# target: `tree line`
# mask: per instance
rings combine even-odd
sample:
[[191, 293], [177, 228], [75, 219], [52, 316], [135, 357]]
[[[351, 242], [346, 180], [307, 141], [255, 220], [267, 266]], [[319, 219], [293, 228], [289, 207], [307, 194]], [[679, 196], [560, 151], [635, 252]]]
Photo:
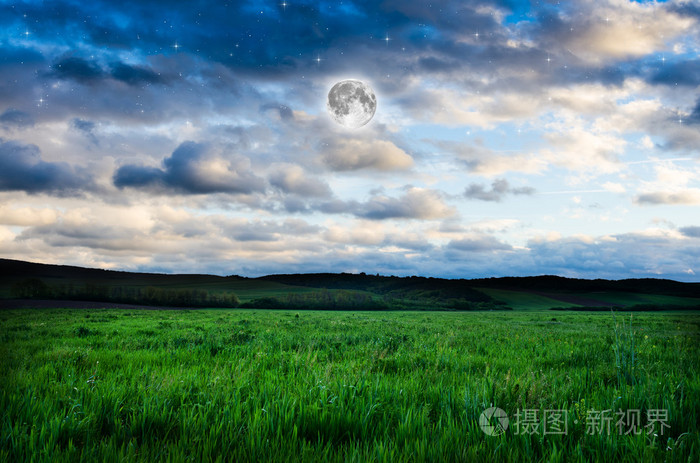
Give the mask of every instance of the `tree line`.
[[210, 292], [202, 289], [186, 288], [179, 288], [175, 289], [158, 287], [109, 286], [86, 283], [82, 285], [65, 284], [55, 285], [49, 285], [37, 278], [31, 278], [19, 282], [13, 285], [11, 292], [13, 297], [24, 299], [43, 299], [76, 300], [150, 305], [155, 306], [192, 307], [237, 307], [241, 304], [239, 299], [234, 292]]
[[13, 297], [24, 299], [78, 300], [158, 306], [185, 307], [237, 308], [311, 310], [509, 310], [512, 309], [499, 301], [476, 301], [461, 297], [445, 297], [442, 291], [415, 291], [406, 293], [396, 292], [381, 294], [373, 294], [362, 291], [340, 289], [297, 292], [284, 295], [266, 296], [242, 303], [235, 293], [191, 288], [181, 288], [175, 289], [151, 286], [141, 287], [137, 286], [101, 285], [87, 282], [83, 284], [58, 284], [50, 285], [37, 278], [29, 278], [14, 284], [11, 290]]

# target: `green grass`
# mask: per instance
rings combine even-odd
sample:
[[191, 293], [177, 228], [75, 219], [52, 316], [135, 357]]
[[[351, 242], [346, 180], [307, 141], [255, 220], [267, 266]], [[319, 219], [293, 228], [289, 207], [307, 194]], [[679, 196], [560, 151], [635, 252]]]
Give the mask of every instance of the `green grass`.
[[[700, 415], [700, 312], [635, 313], [630, 330], [629, 315], [604, 313], [530, 312], [300, 312], [239, 310], [139, 311], [53, 309], [0, 311], [0, 461], [361, 461], [699, 461], [700, 455], [699, 419]], [[500, 437], [488, 437], [478, 428], [478, 415], [493, 403], [513, 417], [518, 409], [560, 409], [568, 412], [567, 435], [515, 435], [512, 427]], [[669, 428], [661, 435], [586, 434], [586, 410], [641, 410], [643, 426], [647, 410], [666, 409]], [[620, 354], [628, 357], [634, 351], [634, 364], [621, 371]]]
[[577, 307], [580, 305], [561, 301], [548, 297], [524, 291], [519, 291], [488, 288], [476, 288], [492, 297], [493, 299], [504, 302], [509, 306], [516, 310], [544, 310], [552, 308], [565, 307]]
[[613, 292], [592, 292], [585, 295], [587, 298], [599, 300], [611, 305], [626, 306], [630, 306], [638, 304], [654, 304], [670, 306], [700, 306], [700, 298], [679, 297], [666, 295], [647, 294], [639, 293]]
[[560, 293], [553, 291], [549, 292], [545, 295], [537, 294], [524, 290], [511, 290], [488, 288], [478, 288], [478, 290], [484, 292], [495, 300], [504, 302], [515, 310], [544, 310], [552, 308], [563, 308], [578, 307], [582, 305], [558, 299], [558, 295], [565, 299], [577, 296], [587, 300], [596, 301], [604, 305], [626, 307], [642, 304], [683, 307], [683, 306], [694, 307], [700, 306], [700, 299], [696, 298], [671, 296], [667, 295], [635, 293], [627, 292], [584, 292], [576, 293], [572, 292]]

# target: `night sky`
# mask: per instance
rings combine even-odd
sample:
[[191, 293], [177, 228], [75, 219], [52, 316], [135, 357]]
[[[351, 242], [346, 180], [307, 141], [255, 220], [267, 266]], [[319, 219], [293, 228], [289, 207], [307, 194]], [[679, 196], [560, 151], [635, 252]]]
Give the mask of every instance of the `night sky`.
[[[0, 257], [33, 261], [127, 270], [247, 275], [306, 272], [347, 272], [458, 277], [552, 274], [588, 278], [660, 277], [697, 282], [700, 265], [700, 1], [634, 2], [619, 0], [555, 2], [479, 1], [228, 1], [114, 1], [0, 2]], [[374, 88], [378, 106], [372, 121], [353, 130], [336, 124], [325, 109], [330, 87], [343, 79], [359, 79]]]

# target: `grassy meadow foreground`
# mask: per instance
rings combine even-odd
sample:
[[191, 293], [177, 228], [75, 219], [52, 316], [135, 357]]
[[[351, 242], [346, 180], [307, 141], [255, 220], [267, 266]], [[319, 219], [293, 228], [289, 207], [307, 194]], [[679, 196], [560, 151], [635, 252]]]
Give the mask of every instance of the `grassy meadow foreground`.
[[[236, 310], [129, 310], [68, 309], [0, 310], [0, 461], [8, 461], [408, 461], [700, 461], [700, 314], [696, 312], [634, 313], [630, 330], [628, 314], [552, 312], [348, 312]], [[590, 412], [640, 410], [640, 433], [619, 433], [615, 420], [595, 432]], [[487, 436], [479, 426], [479, 415], [492, 404], [505, 410], [511, 425], [501, 436]], [[543, 434], [545, 410], [562, 410], [567, 433]], [[537, 409], [530, 432], [516, 434], [516, 413]], [[664, 427], [647, 421], [649, 410], [665, 410]]]

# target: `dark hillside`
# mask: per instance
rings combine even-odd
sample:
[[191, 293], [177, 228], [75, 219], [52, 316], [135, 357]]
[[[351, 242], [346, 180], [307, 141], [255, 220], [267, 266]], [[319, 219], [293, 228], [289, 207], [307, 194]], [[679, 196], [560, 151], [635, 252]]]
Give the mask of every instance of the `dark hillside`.
[[461, 298], [476, 302], [486, 302], [492, 299], [486, 295], [474, 289], [470, 281], [461, 279], [457, 280], [421, 277], [414, 276], [410, 277], [382, 276], [376, 275], [340, 273], [340, 274], [321, 273], [319, 274], [299, 274], [273, 275], [262, 277], [260, 279], [297, 286], [332, 289], [361, 290], [373, 292], [379, 294], [388, 294], [393, 295], [450, 298]]
[[405, 277], [342, 273], [288, 274], [272, 275], [256, 278], [194, 274], [137, 273], [25, 262], [0, 258], [0, 298], [76, 300], [171, 306], [214, 307], [229, 307], [360, 310], [393, 309], [423, 310], [544, 309], [560, 307], [636, 307], [643, 310], [699, 307], [700, 303], [700, 283], [684, 283], [663, 279], [587, 280], [548, 276], [465, 279], [447, 279], [412, 276]]
[[526, 290], [538, 292], [608, 292], [612, 291], [621, 292], [631, 292], [647, 294], [658, 294], [683, 297], [700, 297], [700, 283], [684, 283], [671, 280], [646, 278], [642, 279], [609, 280], [599, 279], [591, 280], [567, 278], [549, 275], [544, 276], [522, 277], [508, 277], [469, 280], [470, 286], [477, 287], [516, 290]]

